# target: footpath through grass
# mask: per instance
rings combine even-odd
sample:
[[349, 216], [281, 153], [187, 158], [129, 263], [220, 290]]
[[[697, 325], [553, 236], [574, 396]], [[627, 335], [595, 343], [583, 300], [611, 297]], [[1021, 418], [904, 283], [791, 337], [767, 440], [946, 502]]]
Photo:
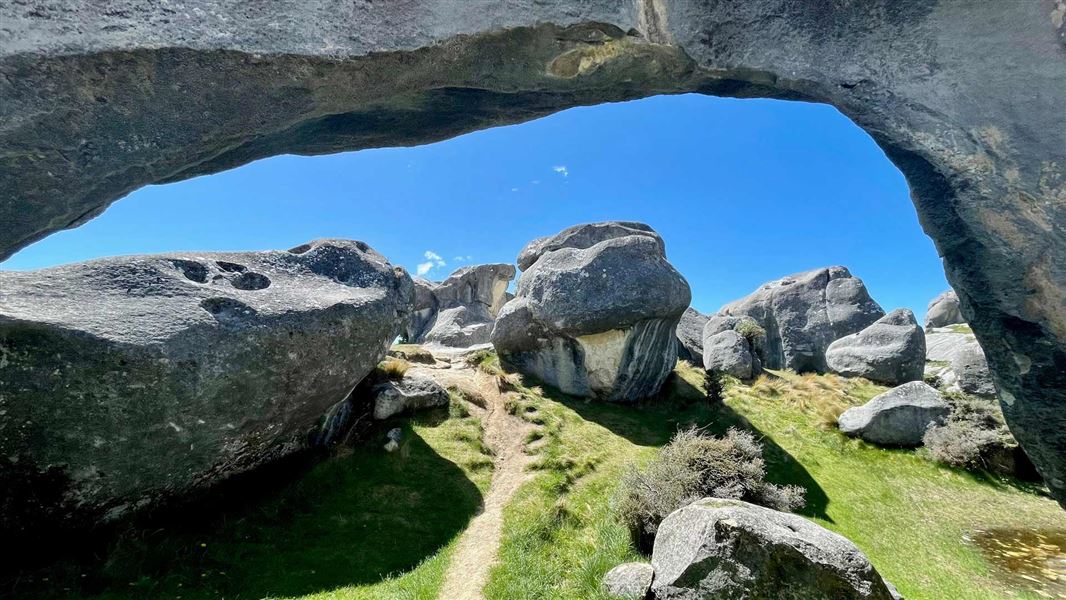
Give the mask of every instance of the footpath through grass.
[[664, 398], [635, 407], [574, 400], [536, 388], [523, 388], [522, 413], [541, 427], [531, 447], [537, 454], [538, 476], [520, 491], [506, 513], [500, 563], [493, 571], [485, 594], [489, 600], [605, 599], [599, 587], [603, 573], [623, 561], [642, 560], [613, 512], [612, 502], [620, 477], [632, 462], [648, 461], [678, 428], [696, 424], [718, 434], [735, 425], [753, 430], [762, 439], [770, 482], [800, 485], [808, 490], [805, 516], [852, 539], [867, 555], [881, 574], [894, 583], [908, 600], [999, 600], [1039, 598], [994, 578], [978, 550], [965, 539], [978, 529], [1023, 527], [1066, 527], [1063, 510], [1034, 487], [1011, 480], [980, 476], [938, 466], [914, 451], [881, 449], [840, 435], [831, 424], [845, 407], [860, 404], [884, 389], [863, 380], [784, 373], [747, 385], [734, 381], [726, 382], [724, 405], [702, 399], [702, 375], [697, 369], [682, 367]]
[[405, 439], [397, 453], [384, 453], [382, 431], [364, 445], [339, 451], [338, 455], [313, 466], [293, 484], [218, 517], [166, 531], [129, 530], [100, 553], [102, 560], [69, 560], [41, 571], [21, 574], [17, 581], [0, 581], [0, 597], [96, 599], [250, 599], [271, 598], [359, 600], [435, 600], [455, 541], [476, 511], [491, 479], [493, 462], [482, 442], [480, 420], [460, 414], [448, 419], [444, 409], [409, 420], [398, 420], [388, 426], [402, 426]]

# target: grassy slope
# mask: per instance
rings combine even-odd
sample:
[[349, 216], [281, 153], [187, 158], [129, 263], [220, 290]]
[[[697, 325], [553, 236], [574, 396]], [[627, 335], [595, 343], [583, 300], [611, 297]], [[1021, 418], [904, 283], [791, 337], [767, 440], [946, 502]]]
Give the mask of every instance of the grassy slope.
[[269, 597], [359, 600], [396, 599], [433, 600], [440, 588], [450, 552], [457, 537], [473, 515], [491, 479], [492, 460], [483, 446], [479, 421], [473, 417], [446, 419], [443, 409], [410, 422], [396, 421], [406, 432], [401, 450], [386, 455], [377, 440], [314, 466], [298, 482], [251, 506], [230, 512], [222, 518], [175, 533], [128, 532], [109, 550], [107, 563], [86, 565], [71, 562], [25, 577], [19, 585], [17, 596], [109, 599], [128, 598], [260, 598]]
[[647, 461], [680, 425], [697, 424], [719, 432], [734, 424], [751, 427], [763, 436], [770, 480], [780, 483], [795, 483], [809, 489], [805, 515], [855, 541], [884, 576], [892, 581], [909, 600], [1036, 598], [991, 578], [982, 558], [962, 537], [976, 528], [1024, 526], [1066, 526], [1062, 510], [1032, 489], [1009, 481], [985, 478], [937, 466], [912, 451], [886, 450], [845, 438], [827, 425], [842, 407], [861, 403], [883, 389], [865, 382], [782, 373], [783, 380], [763, 380], [752, 386], [728, 382], [725, 405], [713, 406], [704, 401], [683, 400], [700, 381], [696, 371], [687, 369], [671, 398], [641, 407], [612, 406], [528, 393], [527, 402], [546, 436], [538, 460], [542, 473], [522, 490], [507, 511], [500, 565], [494, 569], [486, 594], [489, 600], [603, 598], [598, 586], [604, 571], [623, 561], [643, 560], [631, 546], [625, 529], [614, 520], [610, 502], [619, 478], [631, 461]]

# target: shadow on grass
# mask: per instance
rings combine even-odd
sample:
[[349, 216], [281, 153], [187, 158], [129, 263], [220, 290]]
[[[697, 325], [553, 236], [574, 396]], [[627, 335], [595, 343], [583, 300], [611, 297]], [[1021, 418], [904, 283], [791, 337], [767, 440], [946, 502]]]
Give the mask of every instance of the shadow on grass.
[[[663, 397], [632, 405], [604, 402], [567, 396], [548, 386], [542, 386], [547, 396], [563, 404], [578, 413], [582, 418], [596, 423], [639, 446], [660, 447], [665, 445], [678, 430], [694, 426], [720, 436], [732, 427], [750, 431], [762, 442], [768, 480], [773, 483], [797, 485], [806, 490], [806, 505], [797, 513], [833, 522], [826, 512], [830, 500], [824, 490], [799, 461], [775, 442], [773, 437], [759, 430], [740, 414], [722, 402], [675, 390]], [[690, 385], [679, 381], [680, 386]]]
[[[341, 455], [295, 469], [301, 473], [282, 473], [292, 485], [279, 486], [256, 500], [197, 521], [190, 518], [162, 529], [127, 529], [95, 556], [68, 560], [32, 573], [24, 573], [0, 587], [0, 596], [43, 598], [255, 598], [302, 595], [352, 585], [377, 583], [386, 576], [410, 570], [457, 536], [482, 504], [480, 491], [459, 467], [438, 454], [406, 424], [401, 449], [388, 455], [381, 448], [379, 431], [365, 446], [342, 450]], [[421, 419], [431, 425], [441, 416], [432, 414]]]

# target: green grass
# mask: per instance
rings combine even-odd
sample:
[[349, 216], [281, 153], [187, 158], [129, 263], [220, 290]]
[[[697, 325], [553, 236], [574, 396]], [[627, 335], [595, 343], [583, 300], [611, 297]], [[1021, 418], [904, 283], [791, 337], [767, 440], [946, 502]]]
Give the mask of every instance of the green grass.
[[[191, 523], [175, 531], [126, 530], [106, 551], [106, 561], [70, 560], [35, 573], [23, 573], [14, 595], [37, 598], [118, 599], [297, 598], [361, 600], [380, 599], [435, 599], [456, 540], [476, 511], [492, 477], [493, 461], [482, 441], [481, 423], [474, 417], [447, 418], [446, 408], [416, 418], [386, 424], [404, 428], [404, 440], [399, 450], [390, 454], [382, 450], [384, 427], [366, 443], [310, 467], [296, 483], [205, 523]], [[0, 595], [12, 591], [11, 582], [4, 582]]]
[[949, 327], [954, 333], [972, 334], [973, 332], [970, 326], [964, 323], [965, 324], [954, 324]]
[[750, 428], [762, 437], [769, 479], [775, 483], [801, 485], [809, 491], [803, 515], [854, 540], [884, 576], [894, 582], [908, 600], [1037, 598], [993, 577], [979, 552], [963, 539], [975, 529], [1066, 526], [1063, 510], [1033, 487], [1011, 480], [963, 472], [935, 465], [914, 451], [881, 449], [840, 435], [832, 425], [841, 409], [864, 402], [885, 389], [862, 380], [783, 373], [745, 385], [734, 380], [725, 381], [725, 404], [715, 404], [678, 391], [703, 385], [701, 372], [682, 366], [669, 397], [641, 406], [617, 406], [536, 393], [536, 388], [522, 390], [526, 402], [535, 405], [543, 440], [536, 455], [537, 477], [521, 489], [506, 512], [500, 564], [493, 569], [485, 597], [496, 600], [604, 598], [599, 586], [603, 573], [620, 562], [649, 559], [636, 553], [625, 528], [617, 520], [611, 503], [619, 478], [630, 463], [648, 461], [679, 427], [698, 425], [720, 434], [733, 425]]

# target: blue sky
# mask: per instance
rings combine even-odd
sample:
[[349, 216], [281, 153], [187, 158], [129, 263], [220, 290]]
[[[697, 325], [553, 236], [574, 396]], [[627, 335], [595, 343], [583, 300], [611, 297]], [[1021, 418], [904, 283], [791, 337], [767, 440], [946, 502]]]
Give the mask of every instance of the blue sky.
[[83, 227], [53, 235], [23, 250], [1, 265], [3, 269], [30, 269], [112, 255], [188, 250], [284, 249], [321, 236], [361, 239], [413, 273], [430, 265], [426, 277], [439, 280], [464, 263], [511, 262], [527, 241], [577, 223], [613, 219], [649, 222], [665, 238], [668, 258], [691, 283], [695, 308], [707, 313], [754, 290], [762, 282], [807, 269], [842, 263], [863, 279], [883, 308], [910, 307], [921, 319], [928, 300], [947, 287], [941, 263], [930, 239], [921, 231], [903, 177], [868, 136], [831, 106], [769, 100], [742, 100], [684, 95], [573, 109], [529, 123], [486, 130], [427, 146], [373, 150], [316, 157], [279, 156], [216, 175], [138, 190]]

